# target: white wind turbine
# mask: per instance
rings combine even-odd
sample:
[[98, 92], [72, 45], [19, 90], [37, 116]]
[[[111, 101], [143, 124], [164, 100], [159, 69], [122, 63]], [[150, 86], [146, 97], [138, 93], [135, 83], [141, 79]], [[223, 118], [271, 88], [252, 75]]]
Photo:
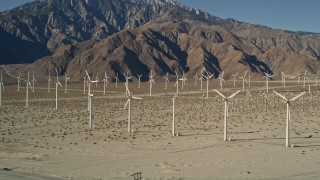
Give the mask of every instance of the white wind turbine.
[[167, 85], [169, 81], [168, 74], [168, 72], [167, 72], [165, 77], [163, 77], [165, 80], [165, 91], [167, 89]]
[[203, 74], [202, 71], [199, 78], [200, 84], [200, 89], [202, 92], [203, 88]]
[[68, 81], [70, 78], [70, 76], [69, 78], [65, 72], [65, 93], [67, 93], [67, 85]]
[[248, 78], [248, 87], [251, 88], [251, 77], [249, 73]]
[[243, 83], [243, 91], [245, 91], [245, 82], [247, 82], [247, 80], [245, 78], [247, 74], [247, 72], [246, 70], [244, 76], [238, 78], [242, 79]]
[[119, 80], [118, 76], [118, 72], [117, 75], [114, 77], [116, 84], [115, 88], [116, 86], [117, 88], [117, 84]]
[[309, 79], [306, 75], [306, 69], [305, 72], [303, 76], [303, 80], [304, 80], [303, 84], [303, 88], [305, 88], [306, 84], [306, 79], [308, 79], [309, 81]]
[[310, 80], [309, 79], [307, 76], [307, 72], [305, 69], [303, 77], [303, 88], [306, 88], [306, 79]]
[[195, 82], [195, 86], [197, 86], [197, 82], [198, 78], [197, 71], [195, 77], [194, 75]]
[[202, 76], [206, 79], [207, 83], [207, 89], [206, 94], [206, 98], [208, 98], [209, 85], [209, 81], [213, 76], [214, 74], [211, 75], [207, 74], [207, 76], [203, 75]]
[[90, 107], [90, 101], [89, 103], [90, 99], [91, 89], [91, 85], [92, 83], [96, 83], [96, 81], [91, 81], [90, 77], [87, 71], [85, 70], [87, 76], [88, 90], [88, 106], [87, 110], [89, 111], [90, 109], [89, 105]]
[[86, 84], [86, 75], [84, 75], [83, 78], [84, 85], [83, 83], [84, 86], [83, 87], [83, 94], [85, 94], [86, 86], [87, 82]]
[[302, 93], [291, 99], [289, 98], [291, 97], [286, 97], [282, 95], [275, 91], [273, 91], [274, 93], [280, 97], [286, 102], [287, 106], [286, 124], [286, 147], [289, 147], [289, 143], [290, 135], [289, 136], [290, 128], [291, 116], [290, 112], [290, 108], [291, 102], [292, 102], [305, 94], [305, 92]]
[[[172, 133], [171, 131], [172, 135], [173, 136], [178, 136], [178, 133], [176, 133], [176, 126], [175, 111], [175, 102], [178, 97], [178, 94], [177, 94], [172, 97], [173, 107], [172, 123]], [[169, 96], [168, 93], [167, 95]]]
[[264, 76], [266, 79], [266, 88], [268, 93], [269, 89], [269, 79], [270, 79], [275, 76], [267, 73], [263, 73], [266, 75]]
[[[126, 81], [126, 85], [129, 86], [129, 85], [128, 82], [129, 84], [129, 79], [132, 79], [132, 76], [129, 76], [127, 72], [127, 74], [123, 73], [123, 74], [125, 77]], [[128, 95], [128, 90], [127, 92], [128, 88], [126, 88], [126, 95]]]
[[24, 107], [28, 108], [29, 96], [28, 85], [32, 91], [32, 89], [29, 75], [29, 70], [28, 72], [28, 79], [24, 81], [26, 81], [26, 106]]
[[282, 72], [281, 71], [282, 78], [282, 82], [284, 87], [286, 87], [286, 78], [291, 76], [287, 75], [286, 75]]
[[50, 86], [52, 82], [52, 80], [50, 74], [50, 70], [49, 69], [48, 80], [48, 94], [50, 91]]
[[150, 92], [149, 96], [152, 96], [152, 84], [156, 84], [155, 83], [153, 78], [155, 74], [154, 74], [152, 70], [150, 71], [149, 80]]
[[2, 89], [4, 91], [3, 77], [2, 74], [2, 68], [1, 70], [0, 74], [1, 72], [0, 83], [0, 108], [2, 105]]
[[188, 74], [186, 76], [183, 70], [183, 75], [181, 79], [180, 80], [182, 81], [182, 85], [181, 88], [184, 89], [185, 83], [186, 83]]
[[19, 72], [17, 79], [18, 81], [17, 88], [18, 93], [20, 91], [21, 77]]
[[103, 93], [104, 95], [106, 91], [106, 87], [108, 86], [109, 81], [108, 80], [109, 78], [105, 70], [105, 75], [103, 79], [104, 85], [104, 93]]
[[299, 85], [300, 83], [300, 81], [302, 73], [297, 73], [298, 76], [296, 77], [298, 77], [297, 82]]
[[138, 88], [142, 87], [141, 86], [141, 80], [142, 74], [136, 76], [138, 76]]
[[232, 74], [233, 78], [233, 85], [235, 88], [236, 84], [236, 76], [238, 75], [238, 71], [236, 74]]
[[98, 87], [99, 77], [99, 75], [98, 72], [95, 79], [96, 83], [96, 87]]
[[36, 80], [34, 75], [34, 71], [33, 71], [32, 84], [32, 92], [34, 92], [34, 85]]
[[96, 88], [99, 81], [99, 79], [98, 72], [95, 79], [96, 86]]
[[248, 109], [252, 108], [251, 107], [251, 102], [254, 103], [252, 96], [249, 90], [248, 89], [245, 97], [245, 101], [248, 102]]
[[61, 83], [59, 81], [58, 76], [58, 72], [56, 68], [56, 84], [55, 82], [56, 86], [56, 103], [55, 110], [59, 109], [58, 108], [58, 86], [62, 87]]
[[[28, 88], [29, 86], [31, 90], [32, 89], [29, 75], [29, 70], [28, 73], [28, 78], [27, 80], [20, 77], [20, 73], [17, 77], [10, 74], [7, 69], [2, 66], [2, 68], [6, 71], [8, 75], [14, 78], [22, 80], [26, 82], [26, 106], [24, 107], [28, 108], [29, 94]], [[2, 77], [1, 78], [2, 80]], [[3, 87], [3, 84], [2, 85]]]
[[142, 100], [142, 98], [132, 96], [130, 92], [127, 84], [125, 82], [126, 90], [128, 93], [127, 97], [127, 101], [123, 109], [125, 109], [128, 105], [128, 132], [130, 133], [134, 132], [132, 130], [131, 124], [132, 126], [131, 113], [131, 100], [133, 99]]
[[176, 71], [175, 70], [176, 78], [176, 84], [175, 82], [176, 90], [176, 94], [179, 94], [179, 77]]
[[223, 91], [223, 81], [225, 84], [225, 80], [223, 78], [224, 72], [222, 72], [218, 77], [220, 81], [220, 90]]
[[229, 114], [228, 113], [228, 101], [237, 95], [240, 91], [240, 90], [234, 93], [230, 96], [228, 97], [224, 95], [220, 92], [214, 89], [214, 91], [218, 93], [223, 99], [225, 104], [224, 119], [224, 140], [227, 141], [228, 139], [227, 134], [228, 118]]
[[92, 116], [93, 107], [92, 109], [92, 104], [93, 94], [89, 94], [88, 98], [89, 96], [89, 129], [94, 129], [94, 124], [92, 120], [93, 114]]

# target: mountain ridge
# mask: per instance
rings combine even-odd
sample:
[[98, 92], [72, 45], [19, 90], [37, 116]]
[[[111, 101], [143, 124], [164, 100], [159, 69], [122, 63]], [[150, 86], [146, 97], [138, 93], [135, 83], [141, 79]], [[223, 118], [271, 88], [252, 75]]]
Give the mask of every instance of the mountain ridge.
[[[4, 52], [14, 52], [17, 43], [23, 51], [17, 55], [16, 59], [26, 54], [30, 57], [29, 61], [36, 60], [29, 68], [35, 69], [44, 68], [40, 73], [45, 75], [52, 71], [47, 64], [52, 68], [57, 66], [60, 74], [66, 73], [77, 74], [74, 78], [81, 79], [80, 75], [85, 67], [102, 75], [104, 71], [101, 67], [107, 69], [109, 75], [114, 77], [116, 73], [130, 72], [134, 75], [138, 73], [144, 74], [145, 79], [151, 69], [155, 70], [159, 76], [168, 72], [173, 75], [175, 70], [181, 73], [185, 71], [191, 74], [202, 71], [207, 71], [217, 76], [223, 71], [230, 76], [231, 72], [242, 69], [249, 71], [253, 78], [258, 78], [266, 71], [279, 75], [281, 71], [287, 72], [289, 68], [294, 73], [301, 71], [301, 67], [295, 67], [297, 63], [310, 73], [316, 73], [319, 69], [320, 51], [320, 37], [316, 34], [312, 34], [305, 32], [289, 32], [284, 30], [274, 29], [259, 25], [254, 25], [230, 19], [221, 19], [199, 10], [192, 9], [180, 4], [174, 0], [105, 0], [99, 1], [93, 0], [89, 1], [83, 0], [48, 0], [44, 1], [36, 1], [0, 14], [0, 37], [7, 38], [6, 44], [0, 42], [0, 57], [10, 56]], [[8, 42], [13, 44], [8, 46]]]

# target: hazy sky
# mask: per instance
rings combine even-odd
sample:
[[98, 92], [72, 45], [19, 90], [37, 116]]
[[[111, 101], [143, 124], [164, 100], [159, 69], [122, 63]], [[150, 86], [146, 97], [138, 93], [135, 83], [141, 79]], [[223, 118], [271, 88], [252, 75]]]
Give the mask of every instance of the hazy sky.
[[[213, 15], [223, 18], [232, 18], [239, 21], [268, 26], [274, 28], [296, 31], [307, 31], [320, 33], [320, 24], [318, 19], [320, 16], [320, 0], [177, 0], [184, 4], [193, 8], [205, 10]], [[33, 0], [0, 0], [0, 11], [7, 10], [27, 2], [31, 2]]]

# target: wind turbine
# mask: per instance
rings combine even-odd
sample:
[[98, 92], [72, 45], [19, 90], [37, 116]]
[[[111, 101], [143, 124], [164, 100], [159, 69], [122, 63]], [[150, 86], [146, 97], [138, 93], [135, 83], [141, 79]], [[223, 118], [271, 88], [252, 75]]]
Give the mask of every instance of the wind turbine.
[[[125, 77], [126, 81], [126, 85], [129, 86], [129, 85], [128, 82], [129, 84], [129, 79], [133, 78], [131, 77], [133, 76], [129, 76], [128, 74], [123, 73], [123, 74]], [[128, 88], [126, 88], [126, 95], [128, 95], [128, 90], [127, 92]]]
[[[178, 97], [178, 94], [175, 94], [172, 98], [171, 96], [173, 104], [173, 108], [172, 123], [172, 133], [171, 131], [172, 135], [173, 136], [178, 136], [178, 133], [176, 133], [176, 127], [175, 112], [175, 102]], [[169, 96], [168, 93], [167, 95]]]
[[224, 72], [222, 72], [218, 77], [220, 81], [220, 88], [222, 92], [223, 90], [223, 81], [225, 84], [225, 80], [223, 78]]
[[165, 91], [167, 89], [167, 85], [169, 81], [168, 74], [168, 72], [167, 72], [165, 77], [163, 77], [165, 80]]
[[87, 76], [88, 90], [88, 106], [87, 110], [89, 111], [90, 109], [89, 105], [90, 107], [90, 101], [89, 103], [90, 99], [91, 89], [91, 85], [92, 83], [96, 83], [96, 81], [91, 81], [90, 77], [87, 71], [85, 70]]
[[302, 73], [297, 73], [298, 77], [297, 75], [298, 79], [297, 80], [298, 84], [300, 84], [300, 81]]
[[227, 134], [228, 116], [229, 116], [228, 111], [228, 101], [234, 97], [240, 92], [241, 92], [240, 90], [234, 93], [230, 96], [228, 97], [224, 95], [220, 92], [214, 89], [214, 91], [218, 93], [223, 99], [225, 103], [224, 119], [224, 141], [225, 141], [229, 140], [227, 138]]
[[94, 129], [94, 124], [92, 120], [92, 116], [93, 118], [92, 113], [92, 108], [93, 110], [92, 105], [93, 94], [89, 94], [88, 98], [89, 96], [89, 129]]
[[18, 93], [20, 91], [21, 77], [19, 72], [17, 79], [18, 81], [17, 88]]
[[209, 81], [213, 76], [214, 74], [211, 75], [207, 74], [207, 76], [203, 75], [202, 76], [206, 79], [207, 83], [207, 87], [206, 98], [208, 98], [209, 85]]
[[98, 84], [99, 80], [98, 72], [95, 79], [96, 86], [97, 88], [97, 82]]
[[200, 89], [202, 92], [203, 86], [203, 75], [202, 70], [199, 78], [200, 82]]
[[247, 72], [246, 70], [244, 76], [238, 78], [242, 79], [243, 83], [243, 91], [245, 91], [245, 85], [244, 85], [246, 81], [247, 83], [247, 80], [245, 78], [247, 74]]
[[59, 109], [58, 108], [58, 86], [62, 87], [61, 83], [59, 81], [58, 76], [58, 72], [56, 68], [56, 84], [55, 82], [56, 86], [56, 103], [55, 110]]
[[248, 103], [248, 109], [252, 108], [251, 107], [251, 102], [254, 103], [253, 98], [252, 100], [252, 96], [249, 90], [248, 89], [245, 97], [245, 101], [249, 102]]
[[2, 105], [2, 89], [4, 91], [3, 77], [2, 74], [2, 68], [1, 70], [0, 74], [1, 72], [0, 83], [0, 108]]
[[28, 73], [28, 79], [24, 81], [26, 81], [26, 106], [24, 107], [28, 108], [29, 94], [28, 87], [29, 85], [31, 90], [32, 89], [29, 75], [29, 70]]
[[50, 70], [49, 69], [48, 80], [48, 94], [50, 91], [50, 86], [52, 82], [52, 80], [50, 74]]
[[180, 79], [182, 82], [182, 89], [184, 89], [185, 83], [186, 83], [188, 74], [186, 76], [183, 70], [183, 75], [181, 79]]
[[280, 97], [286, 102], [287, 106], [286, 124], [286, 147], [289, 147], [289, 142], [290, 136], [289, 138], [290, 126], [291, 119], [290, 108], [291, 102], [292, 102], [305, 94], [307, 92], [304, 92], [291, 99], [290, 98], [289, 96], [287, 97], [284, 96], [275, 91], [273, 91], [274, 93]]
[[308, 79], [309, 81], [309, 79], [306, 75], [306, 69], [305, 72], [303, 76], [303, 80], [304, 80], [303, 84], [303, 88], [305, 88], [306, 83], [306, 79]]
[[238, 71], [236, 74], [232, 74], [233, 78], [233, 85], [235, 88], [236, 82], [236, 76], [238, 75]]
[[266, 79], [266, 88], [268, 93], [269, 89], [269, 82], [268, 84], [269, 80], [270, 79], [275, 76], [267, 73], [263, 73], [266, 75], [264, 76]]
[[136, 76], [138, 76], [138, 88], [142, 87], [141, 86], [141, 80], [142, 74]]
[[195, 86], [197, 86], [197, 82], [198, 78], [197, 71], [195, 77], [194, 75], [195, 82]]
[[86, 84], [86, 74], [85, 76], [84, 74], [83, 79], [84, 84], [82, 85], [84, 85], [83, 88], [84, 86], [83, 90], [83, 94], [85, 94]]
[[116, 86], [117, 88], [117, 84], [119, 80], [118, 76], [118, 72], [117, 75], [114, 77], [116, 84], [115, 88]]
[[108, 76], [106, 73], [106, 72], [105, 70], [105, 75], [103, 79], [104, 85], [104, 95], [106, 91], [105, 91], [107, 86], [108, 86], [109, 81], [108, 80], [109, 77]]
[[69, 78], [65, 72], [65, 93], [67, 93], [67, 82], [70, 78], [70, 76]]
[[286, 78], [290, 76], [289, 75], [285, 75], [282, 71], [281, 73], [282, 77], [282, 82], [284, 87], [286, 87]]
[[176, 94], [179, 94], [179, 77], [176, 71], [175, 70], [176, 78], [176, 84], [175, 82], [176, 90]]
[[128, 86], [129, 85], [125, 83], [126, 89], [126, 90], [128, 93], [127, 97], [127, 101], [123, 109], [125, 109], [128, 105], [128, 132], [131, 133], [133, 132], [131, 127], [132, 123], [131, 116], [131, 99], [143, 100], [142, 99], [142, 98], [132, 96], [129, 90]]
[[33, 71], [32, 84], [32, 92], [34, 92], [34, 85], [36, 80], [34, 75], [34, 71]]
[[149, 79], [150, 91], [150, 95], [148, 96], [152, 96], [152, 84], [156, 84], [155, 83], [153, 78], [155, 74], [151, 71], [153, 70], [150, 71]]
[[[30, 89], [32, 89], [29, 75], [29, 70], [28, 73], [28, 78], [27, 80], [20, 77], [20, 73], [17, 77], [10, 74], [7, 69], [2, 66], [2, 68], [6, 71], [8, 75], [19, 80], [22, 80], [26, 82], [26, 106], [24, 107], [28, 108], [29, 94], [28, 87], [29, 85]], [[1, 80], [2, 78], [2, 72], [1, 74]], [[3, 82], [2, 85], [3, 87]]]

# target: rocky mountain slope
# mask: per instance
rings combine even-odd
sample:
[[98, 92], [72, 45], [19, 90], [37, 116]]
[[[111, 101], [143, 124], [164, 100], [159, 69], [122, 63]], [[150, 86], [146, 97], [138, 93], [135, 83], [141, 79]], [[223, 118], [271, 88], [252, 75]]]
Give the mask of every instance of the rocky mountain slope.
[[[184, 7], [173, 0], [169, 1], [159, 0], [72, 0], [48, 0], [33, 2], [10, 11], [4, 12], [0, 15], [0, 37], [6, 37], [13, 47], [7, 46], [0, 42], [0, 57], [12, 56], [14, 50], [23, 49], [14, 55], [21, 56], [30, 53], [29, 60], [39, 59], [27, 68], [36, 70], [37, 75], [54, 74], [54, 67], [58, 68], [60, 75], [66, 72], [74, 79], [81, 79], [85, 68], [93, 75], [102, 77], [106, 69], [108, 76], [114, 77], [117, 73], [121, 76], [125, 71], [133, 75], [142, 74], [145, 81], [150, 70], [154, 70], [159, 77], [168, 72], [173, 75], [175, 70], [180, 74], [184, 71], [191, 75], [203, 71], [214, 73], [216, 77], [224, 70], [225, 78], [229, 78], [232, 73], [248, 71], [253, 78], [261, 79], [262, 74], [267, 71], [279, 76], [282, 70], [285, 74], [295, 75], [305, 70], [312, 74], [317, 72], [320, 68], [320, 35], [312, 33], [298, 33], [268, 28], [263, 26], [247, 24], [230, 19], [224, 20], [205, 13]], [[6, 63], [17, 63], [13, 57]], [[12, 51], [3, 51], [4, 47]]]

